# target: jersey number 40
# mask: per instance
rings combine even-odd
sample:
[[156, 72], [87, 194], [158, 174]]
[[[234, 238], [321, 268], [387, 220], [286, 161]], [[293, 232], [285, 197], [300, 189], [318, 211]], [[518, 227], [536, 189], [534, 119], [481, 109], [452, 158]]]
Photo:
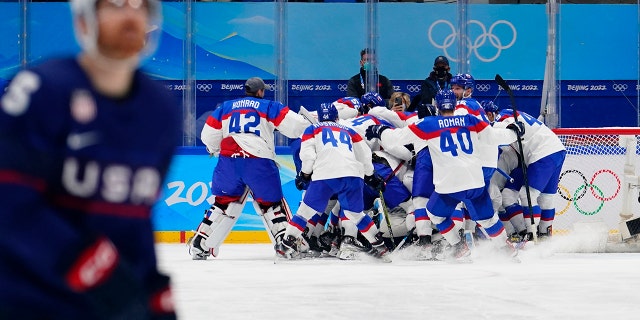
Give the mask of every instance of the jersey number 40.
[[458, 149], [467, 154], [473, 154], [473, 144], [471, 140], [471, 135], [469, 129], [463, 127], [458, 129], [455, 133], [456, 140], [450, 131], [445, 131], [441, 132], [440, 137], [440, 148], [442, 152], [450, 152], [453, 157], [458, 156]]

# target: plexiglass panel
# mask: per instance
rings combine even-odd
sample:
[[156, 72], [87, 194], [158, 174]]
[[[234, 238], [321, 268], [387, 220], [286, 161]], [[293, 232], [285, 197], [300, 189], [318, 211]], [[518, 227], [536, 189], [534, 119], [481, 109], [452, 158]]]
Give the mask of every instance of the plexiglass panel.
[[[266, 98], [281, 100], [296, 112], [302, 106], [313, 111], [321, 102], [329, 102], [348, 95], [348, 80], [359, 75], [364, 62], [390, 80], [394, 91], [401, 91], [415, 99], [425, 78], [433, 71], [435, 57], [444, 56], [449, 61], [451, 73], [464, 72], [472, 74], [476, 80], [474, 95], [478, 100], [491, 99], [504, 109], [511, 104], [507, 95], [493, 80], [497, 73], [506, 79], [515, 95], [518, 108], [534, 116], [541, 116], [552, 127], [638, 126], [639, 32], [639, 7], [637, 1], [603, 1], [597, 4], [572, 1], [461, 0], [457, 1], [377, 1], [163, 1], [164, 20], [161, 42], [157, 52], [143, 64], [144, 70], [172, 91], [183, 109], [185, 130], [183, 146], [200, 145], [199, 132], [207, 114], [223, 101], [244, 95], [242, 84], [248, 77], [259, 76], [272, 85]], [[57, 56], [78, 53], [67, 2], [0, 1], [0, 84], [5, 85], [20, 68]], [[377, 79], [365, 79], [370, 73], [363, 73], [362, 85], [369, 91], [381, 91]], [[364, 61], [359, 53], [366, 48], [374, 54], [370, 61]], [[285, 146], [289, 140], [278, 136], [277, 143]]]

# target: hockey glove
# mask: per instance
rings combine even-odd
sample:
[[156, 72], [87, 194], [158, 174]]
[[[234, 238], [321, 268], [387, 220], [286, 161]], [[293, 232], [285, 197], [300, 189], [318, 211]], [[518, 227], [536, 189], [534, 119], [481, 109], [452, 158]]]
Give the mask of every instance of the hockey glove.
[[140, 280], [135, 278], [133, 272], [123, 258], [119, 255], [118, 251], [111, 241], [105, 237], [94, 239], [86, 239], [90, 244], [74, 254], [71, 267], [66, 270], [66, 282], [72, 290], [87, 297], [95, 309], [96, 313], [102, 315], [106, 318], [141, 318], [146, 317], [149, 311], [145, 295], [141, 286]]
[[170, 279], [168, 276], [158, 273], [156, 273], [149, 282], [148, 292], [149, 296], [149, 300], [150, 320], [175, 320], [177, 317], [175, 312], [173, 299], [170, 286]]
[[417, 111], [418, 117], [419, 119], [423, 119], [423, 118], [437, 115], [436, 109], [434, 105], [420, 103], [417, 107]]
[[376, 138], [380, 139], [381, 135], [384, 130], [389, 129], [389, 127], [384, 125], [373, 125], [368, 127], [367, 128], [365, 134], [367, 140], [371, 140], [375, 138]]
[[372, 175], [366, 176], [364, 177], [364, 181], [366, 185], [377, 191], [384, 191], [385, 189], [385, 183], [384, 179], [377, 173], [375, 171]]
[[525, 133], [525, 128], [523, 123], [519, 121], [517, 121], [517, 122], [509, 124], [506, 128], [514, 131], [518, 137], [522, 137]]
[[301, 170], [297, 175], [295, 179], [295, 185], [297, 189], [302, 191], [307, 189], [310, 183], [311, 177], [309, 174], [303, 173]]

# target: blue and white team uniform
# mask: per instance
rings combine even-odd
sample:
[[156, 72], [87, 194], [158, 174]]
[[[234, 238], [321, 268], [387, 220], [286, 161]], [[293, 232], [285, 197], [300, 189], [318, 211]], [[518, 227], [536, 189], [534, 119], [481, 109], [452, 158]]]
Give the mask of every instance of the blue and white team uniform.
[[[362, 233], [374, 236], [377, 232], [372, 220], [362, 213], [363, 209], [363, 199], [364, 175], [373, 175], [373, 166], [371, 160], [371, 153], [362, 137], [354, 130], [333, 122], [322, 122], [308, 127], [303, 134], [300, 153], [302, 164], [301, 172], [311, 174], [311, 182], [308, 187], [299, 210], [289, 223], [302, 232], [306, 226], [307, 220], [316, 212], [323, 212], [329, 200], [335, 193], [346, 217], [353, 221]], [[307, 216], [307, 212], [312, 214]]]
[[[339, 123], [351, 128], [364, 138], [366, 130], [369, 126], [381, 124], [395, 128], [396, 126], [392, 123], [371, 114], [364, 114], [348, 120], [340, 120]], [[373, 139], [371, 140], [365, 140], [371, 151], [384, 150], [392, 156], [400, 160], [395, 161], [393, 162], [398, 162], [411, 159], [412, 155], [411, 151], [403, 146], [396, 143], [390, 144], [385, 144], [377, 139]], [[382, 107], [377, 107], [370, 109], [373, 110], [378, 109]], [[390, 166], [394, 166], [391, 162]], [[404, 125], [400, 127], [407, 126]]]
[[[402, 145], [396, 143], [386, 144], [378, 139], [365, 140], [371, 152], [375, 153], [376, 157], [383, 158], [389, 166], [379, 163], [374, 163], [375, 171], [379, 173], [382, 177], [388, 178], [387, 183], [388, 188], [383, 192], [389, 208], [393, 208], [406, 200], [409, 191], [398, 177], [403, 176], [406, 171], [406, 163], [411, 159], [413, 155], [411, 151]], [[396, 128], [394, 124], [371, 114], [364, 114], [352, 119], [346, 120], [340, 120], [339, 123], [355, 130], [361, 137], [365, 137], [366, 129], [370, 126], [380, 124]], [[370, 192], [365, 192], [365, 209], [369, 209], [378, 195]], [[370, 109], [370, 113], [378, 109], [383, 109], [395, 113], [383, 107], [377, 107]], [[395, 173], [391, 174], [395, 169], [399, 169]], [[407, 126], [403, 123], [401, 127]]]
[[491, 201], [485, 186], [482, 166], [479, 160], [478, 146], [487, 143], [509, 144], [515, 140], [515, 134], [508, 130], [495, 130], [489, 124], [470, 115], [463, 116], [438, 116], [425, 118], [403, 129], [389, 130], [382, 131], [382, 141], [399, 141], [416, 144], [425, 143], [428, 148], [433, 163], [433, 181], [435, 188], [428, 201], [427, 208], [430, 219], [438, 228], [448, 242], [453, 245], [460, 242], [459, 232], [450, 232], [456, 227], [450, 216], [459, 202], [464, 202], [468, 207], [471, 217], [484, 227], [488, 234], [494, 239], [504, 242], [506, 238], [503, 226], [493, 211]]
[[[498, 145], [492, 144], [485, 144], [479, 148], [481, 161], [482, 163], [486, 186], [488, 186], [491, 178], [497, 166], [498, 154]], [[468, 97], [458, 101], [454, 111], [454, 115], [464, 115], [468, 114], [473, 116], [482, 121], [486, 122], [487, 124], [491, 124], [486, 115], [484, 110], [475, 98]]]
[[[566, 149], [554, 132], [541, 122], [527, 113], [518, 112], [518, 120], [524, 124], [525, 132], [522, 138], [523, 155], [524, 163], [527, 167], [527, 178], [530, 189], [530, 194], [533, 214], [535, 222], [541, 235], [551, 235], [551, 228], [555, 215], [555, 208], [553, 202], [553, 198], [557, 191], [559, 177], [566, 155]], [[493, 126], [497, 128], [504, 128], [509, 124], [515, 122], [513, 109], [505, 109], [500, 111], [497, 120]], [[524, 187], [519, 190], [520, 203], [523, 207], [528, 206], [526, 192]], [[525, 213], [525, 219], [530, 217]], [[531, 232], [536, 232], [532, 228]]]
[[[291, 138], [298, 138], [309, 124], [306, 120], [279, 102], [247, 96], [242, 98], [226, 101], [209, 116], [201, 133], [201, 139], [211, 154], [219, 154], [218, 163], [213, 174], [212, 192], [222, 203], [224, 198], [234, 201], [243, 194], [245, 186], [249, 186], [253, 193], [254, 199], [261, 203], [272, 203], [279, 202], [282, 198], [282, 193], [279, 172], [275, 162], [274, 130], [278, 129], [284, 135]], [[243, 170], [237, 170], [240, 166]]]
[[369, 110], [368, 114], [374, 116], [379, 119], [392, 123], [393, 127], [400, 128], [404, 127], [408, 124], [416, 122], [418, 119], [417, 113], [415, 112], [395, 111], [388, 109], [385, 107], [376, 107]]
[[[414, 123], [420, 119], [417, 112], [403, 111], [394, 111], [384, 108], [374, 108], [369, 111], [369, 113], [381, 119], [391, 122], [395, 126], [399, 128], [403, 127], [409, 124]], [[378, 110], [387, 110], [381, 112]]]
[[[374, 170], [385, 179], [386, 188], [383, 193], [386, 205], [390, 210], [400, 206], [406, 213], [413, 212], [413, 207], [410, 201], [411, 193], [401, 178], [407, 173], [407, 164], [414, 154], [404, 146], [396, 143], [386, 144], [378, 139], [365, 140], [370, 149], [374, 153], [373, 160]], [[361, 137], [365, 136], [366, 130], [369, 126], [382, 124], [395, 128], [397, 123], [401, 128], [407, 125], [397, 117], [394, 122], [394, 116], [396, 112], [389, 110], [384, 107], [374, 107], [366, 114], [347, 120], [340, 120], [340, 123], [354, 130], [359, 133]], [[364, 207], [366, 211], [373, 207], [375, 199], [379, 198], [379, 193], [371, 188], [365, 186], [364, 191]], [[407, 233], [403, 225], [397, 229], [393, 236], [399, 236]], [[381, 228], [384, 232], [385, 236], [390, 235], [386, 223], [382, 223]], [[400, 225], [400, 223], [392, 223], [392, 225]], [[404, 222], [405, 216], [403, 216], [401, 222]], [[348, 233], [348, 226], [344, 228]]]
[[278, 129], [284, 135], [291, 138], [298, 138], [309, 124], [302, 116], [291, 111], [281, 103], [249, 95], [242, 98], [226, 101], [209, 116], [201, 133], [201, 139], [211, 154], [220, 156], [213, 173], [212, 184], [212, 192], [215, 197], [215, 202], [205, 214], [203, 221], [199, 226], [190, 250], [194, 260], [206, 259], [208, 250], [216, 257], [216, 251], [230, 231], [241, 212], [249, 189], [257, 206], [256, 211], [260, 213], [271, 235], [271, 239], [276, 246], [282, 239], [288, 220], [282, 205], [283, 196], [279, 171], [275, 159], [274, 130]]
[[[330, 198], [336, 195], [346, 218], [355, 224], [360, 232], [374, 247], [370, 253], [379, 257], [383, 256], [387, 250], [375, 249], [384, 245], [378, 235], [378, 229], [371, 218], [363, 212], [363, 200], [364, 176], [374, 176], [374, 170], [371, 160], [371, 152], [366, 143], [356, 131], [343, 125], [331, 121], [327, 121], [309, 126], [305, 131], [302, 137], [300, 156], [302, 163], [301, 174], [311, 174], [311, 180], [308, 186], [299, 209], [290, 221], [285, 234], [285, 239], [293, 239], [282, 243], [290, 248], [294, 239], [300, 237], [310, 219], [318, 212], [324, 211]], [[281, 255], [286, 257], [292, 251], [283, 249]]]
[[181, 110], [165, 88], [137, 70], [133, 77], [130, 92], [122, 98], [111, 98], [97, 92], [75, 58], [51, 61], [16, 75], [1, 101], [0, 114], [0, 263], [0, 319], [101, 319], [108, 317], [110, 310], [99, 308], [100, 303], [141, 299], [137, 319], [146, 319], [169, 288], [168, 278], [157, 271], [152, 226], [150, 216], [181, 135]]
[[509, 235], [518, 234], [523, 231], [526, 234], [527, 225], [524, 220], [522, 208], [519, 202], [518, 192], [522, 186], [523, 180], [522, 169], [520, 165], [519, 156], [514, 146], [509, 145], [500, 147], [497, 169], [508, 175], [514, 181], [510, 181], [501, 173], [496, 171], [493, 176], [490, 183], [489, 190], [493, 205], [494, 210], [498, 212], [501, 220], [505, 226], [506, 231]]

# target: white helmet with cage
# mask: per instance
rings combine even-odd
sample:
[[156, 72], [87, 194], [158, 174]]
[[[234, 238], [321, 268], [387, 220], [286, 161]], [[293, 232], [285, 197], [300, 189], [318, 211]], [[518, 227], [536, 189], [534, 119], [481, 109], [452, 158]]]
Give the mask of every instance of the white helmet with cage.
[[[98, 23], [97, 21], [96, 10], [98, 0], [70, 0], [70, 5], [74, 23], [74, 29], [77, 40], [80, 46], [86, 51], [90, 53], [97, 53]], [[134, 8], [138, 8], [146, 2], [148, 8], [149, 16], [147, 28], [147, 38], [145, 45], [138, 58], [143, 59], [152, 55], [156, 49], [160, 38], [162, 22], [162, 8], [159, 0], [104, 0], [110, 2], [119, 7], [128, 5]], [[84, 21], [87, 30], [84, 33], [80, 25], [80, 21]]]

